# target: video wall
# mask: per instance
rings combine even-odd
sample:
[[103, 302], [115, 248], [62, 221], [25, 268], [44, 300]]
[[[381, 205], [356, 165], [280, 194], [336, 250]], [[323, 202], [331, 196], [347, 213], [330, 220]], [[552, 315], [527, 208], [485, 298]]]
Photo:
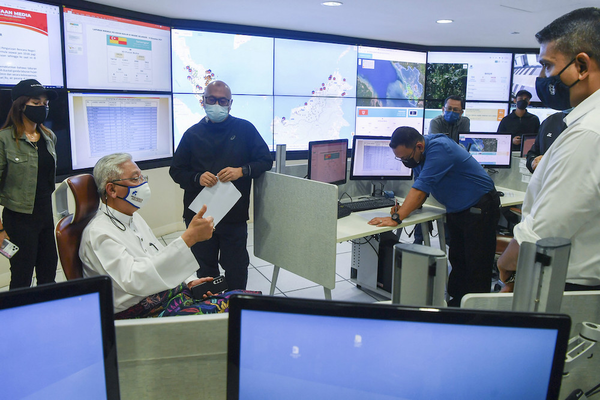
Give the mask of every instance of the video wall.
[[[206, 85], [214, 80], [223, 80], [231, 87], [233, 98], [231, 114], [253, 123], [272, 150], [279, 144], [286, 144], [287, 150], [306, 155], [309, 141], [347, 138], [351, 144], [353, 135], [389, 136], [397, 126], [410, 126], [427, 135], [430, 120], [441, 114], [442, 101], [449, 95], [456, 94], [465, 97], [465, 115], [471, 119], [471, 130], [495, 132], [502, 118], [510, 111], [511, 95], [523, 87], [535, 93], [536, 54], [505, 52], [428, 51], [423, 46], [411, 46], [410, 50], [389, 47], [389, 43], [377, 46], [355, 43], [358, 39], [340, 38], [341, 43], [274, 37], [267, 34], [260, 36], [213, 32], [201, 30], [203, 23], [155, 17], [148, 21], [133, 13], [85, 3], [91, 10], [24, 0], [0, 0], [0, 33], [4, 43], [0, 48], [0, 116], [3, 122], [10, 106], [10, 87], [23, 79], [33, 78], [60, 92], [61, 110], [52, 104], [50, 125], [61, 128], [58, 133], [60, 153], [68, 159], [60, 161], [58, 175], [65, 175], [92, 167], [101, 156], [117, 151], [129, 151], [136, 161], [150, 161], [166, 166], [186, 130], [205, 116], [201, 101]], [[546, 109], [538, 107], [536, 115], [544, 115]]]

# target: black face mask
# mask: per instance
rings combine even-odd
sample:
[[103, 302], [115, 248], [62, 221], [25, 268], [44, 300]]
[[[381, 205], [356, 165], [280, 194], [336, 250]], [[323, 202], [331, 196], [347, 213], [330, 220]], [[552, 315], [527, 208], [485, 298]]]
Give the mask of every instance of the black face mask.
[[45, 106], [38, 106], [26, 105], [25, 109], [23, 113], [28, 119], [37, 124], [40, 124], [44, 122], [48, 114], [49, 109]]
[[410, 168], [414, 168], [424, 161], [425, 157], [425, 154], [422, 153], [420, 159], [420, 160], [418, 163], [414, 158], [414, 156], [407, 160], [406, 161], [402, 160], [401, 161], [405, 167]]
[[521, 110], [525, 110], [526, 109], [528, 105], [528, 101], [526, 100], [520, 100], [516, 102], [516, 107]]
[[560, 80], [560, 75], [575, 61], [575, 57], [556, 75], [544, 78], [536, 77], [536, 91], [542, 103], [548, 107], [558, 110], [563, 110], [571, 108], [570, 99], [570, 88], [579, 82], [579, 79], [575, 81], [572, 85], [567, 85]]
[[408, 168], [414, 168], [419, 165], [419, 162], [415, 161], [415, 159], [413, 158], [410, 159], [405, 161], [403, 159], [402, 161], [403, 165]]

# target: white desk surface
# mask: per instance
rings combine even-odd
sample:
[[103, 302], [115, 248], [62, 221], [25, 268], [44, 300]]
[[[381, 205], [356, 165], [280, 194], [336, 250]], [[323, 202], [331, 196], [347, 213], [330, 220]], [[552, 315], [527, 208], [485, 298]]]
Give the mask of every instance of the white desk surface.
[[[399, 227], [414, 225], [419, 223], [441, 219], [445, 214], [444, 208], [424, 204], [423, 208], [415, 211], [407, 218], [403, 222], [400, 226], [388, 227], [378, 227], [367, 223], [371, 218], [389, 216], [390, 207], [353, 213], [346, 217], [337, 220], [337, 242], [342, 242], [397, 229]], [[524, 200], [525, 192], [518, 191], [502, 187], [496, 187], [496, 190], [503, 192], [504, 196], [500, 197], [502, 207], [508, 207], [521, 204]], [[402, 198], [398, 198], [400, 205], [405, 200]]]
[[[433, 206], [424, 205], [423, 208], [415, 211], [398, 226], [392, 226], [378, 227], [374, 225], [369, 225], [367, 222], [375, 217], [382, 217], [389, 216], [391, 207], [387, 207], [378, 209], [353, 213], [346, 217], [337, 220], [337, 242], [342, 242], [380, 233], [397, 229], [397, 228], [443, 218], [446, 209]], [[400, 205], [405, 200], [402, 198], [398, 198]]]
[[503, 207], [508, 207], [522, 204], [525, 196], [525, 192], [515, 190], [507, 188], [496, 186], [496, 190], [505, 194], [500, 197], [501, 205]]

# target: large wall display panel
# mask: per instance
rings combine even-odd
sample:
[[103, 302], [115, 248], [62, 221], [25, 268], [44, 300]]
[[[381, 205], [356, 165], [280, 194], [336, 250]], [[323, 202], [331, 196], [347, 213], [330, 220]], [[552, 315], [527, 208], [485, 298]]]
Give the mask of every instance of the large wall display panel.
[[[507, 101], [509, 97], [512, 54], [508, 53], [480, 53], [458, 52], [428, 52], [426, 100], [443, 100], [451, 94], [460, 95], [467, 100], [486, 101]], [[427, 108], [441, 108], [442, 104], [434, 105]]]
[[541, 66], [538, 62], [538, 54], [515, 54], [514, 59], [512, 88], [511, 93], [514, 97], [519, 90], [528, 90], [532, 95], [532, 101], [536, 102], [540, 102], [540, 101], [535, 88], [535, 82], [541, 71]]
[[[234, 116], [240, 118], [250, 121], [257, 129], [271, 150], [273, 150], [272, 120], [273, 116], [273, 96], [234, 95], [230, 113]], [[173, 94], [173, 101], [174, 129], [174, 148], [176, 149], [185, 131], [206, 116], [204, 109], [201, 105], [202, 96], [199, 94]]]
[[133, 95], [98, 93], [71, 93], [69, 95], [69, 110], [72, 164], [74, 170], [93, 167], [98, 160], [105, 155], [117, 152], [126, 152], [131, 154], [136, 161], [155, 160], [172, 156], [172, 128], [171, 95], [161, 94]]
[[417, 107], [420, 101], [424, 99], [426, 53], [359, 46], [358, 51], [357, 92], [357, 105], [362, 106], [397, 107]]
[[170, 27], [101, 14], [64, 8], [64, 26], [67, 82], [68, 88], [88, 89], [121, 90], [171, 91]]
[[207, 84], [214, 80], [221, 80], [227, 83], [234, 94], [271, 95], [273, 91], [273, 38], [174, 29], [172, 34], [173, 93], [203, 93]]
[[307, 150], [309, 141], [339, 139], [346, 139], [351, 140], [355, 132], [355, 98], [327, 97], [321, 96], [307, 97], [285, 96], [274, 96], [274, 109], [275, 115], [273, 122], [274, 144], [286, 144], [286, 150]]
[[368, 107], [358, 106], [356, 109], [356, 135], [381, 136], [391, 136], [395, 129], [401, 126], [411, 126], [422, 134], [423, 126], [424, 109], [421, 107]]
[[357, 54], [357, 46], [283, 39], [275, 39], [274, 95], [314, 96], [341, 97], [356, 97], [356, 82], [357, 70], [356, 66]]
[[507, 109], [508, 107], [506, 103], [484, 103], [466, 102], [466, 108], [464, 114], [466, 116], [470, 119], [470, 130], [474, 132], [496, 132], [501, 120], [507, 115]]
[[57, 6], [27, 1], [15, 0], [0, 0], [0, 85], [13, 85], [24, 79], [35, 79], [45, 86], [59, 88], [64, 86], [62, 62], [62, 53], [60, 23], [60, 8]]

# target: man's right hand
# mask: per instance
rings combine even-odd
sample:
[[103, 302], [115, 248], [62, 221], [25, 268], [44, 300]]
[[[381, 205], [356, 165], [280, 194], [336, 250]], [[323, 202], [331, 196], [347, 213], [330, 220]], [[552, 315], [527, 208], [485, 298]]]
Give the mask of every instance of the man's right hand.
[[195, 244], [195, 243], [207, 240], [211, 238], [214, 230], [214, 226], [213, 217], [209, 216], [205, 218], [203, 216], [207, 209], [205, 204], [198, 213], [194, 216], [185, 232], [183, 233], [181, 237], [189, 248]]
[[538, 155], [540, 156], [535, 157], [532, 161], [531, 165], [533, 170], [535, 170], [537, 167], [542, 158], [542, 155]]
[[206, 171], [200, 177], [199, 182], [201, 186], [210, 187], [214, 186], [218, 181], [218, 179], [215, 175], [210, 172]]

